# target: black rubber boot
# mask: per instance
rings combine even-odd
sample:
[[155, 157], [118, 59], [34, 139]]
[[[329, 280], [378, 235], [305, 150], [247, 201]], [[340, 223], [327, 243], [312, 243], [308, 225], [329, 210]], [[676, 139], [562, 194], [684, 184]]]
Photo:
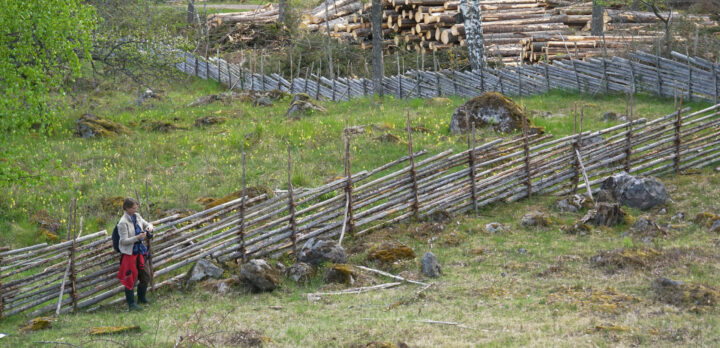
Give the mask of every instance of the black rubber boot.
[[134, 296], [134, 292], [133, 290], [129, 290], [125, 287], [125, 293], [127, 304], [128, 302], [129, 311], [141, 311], [142, 309], [138, 306], [136, 305]]
[[148, 301], [146, 296], [147, 294], [147, 285], [138, 285], [137, 293], [138, 295], [138, 301], [136, 301], [140, 304], [150, 304], [150, 301]]

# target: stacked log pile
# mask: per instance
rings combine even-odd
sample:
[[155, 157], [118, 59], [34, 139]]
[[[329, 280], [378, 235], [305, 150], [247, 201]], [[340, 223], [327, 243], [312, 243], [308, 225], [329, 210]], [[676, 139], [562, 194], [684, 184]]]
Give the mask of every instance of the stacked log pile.
[[[486, 49], [489, 60], [502, 61], [507, 64], [536, 61], [548, 55], [550, 60], [571, 54], [576, 57], [589, 57], [648, 46], [664, 34], [658, 27], [659, 20], [653, 12], [623, 11], [608, 9], [604, 12], [603, 24], [608, 35], [604, 37], [589, 35], [592, 7], [592, 3], [548, 2], [533, 0], [480, 0]], [[458, 8], [459, 0], [383, 0], [383, 47], [389, 49], [401, 49], [431, 51], [465, 45], [465, 31], [463, 19]], [[329, 31], [331, 36], [339, 39], [358, 43], [365, 49], [371, 48], [370, 4], [363, 4], [358, 0], [328, 0], [304, 16], [304, 22], [308, 30]], [[716, 26], [709, 16], [677, 15], [674, 17], [692, 21], [702, 26]]]

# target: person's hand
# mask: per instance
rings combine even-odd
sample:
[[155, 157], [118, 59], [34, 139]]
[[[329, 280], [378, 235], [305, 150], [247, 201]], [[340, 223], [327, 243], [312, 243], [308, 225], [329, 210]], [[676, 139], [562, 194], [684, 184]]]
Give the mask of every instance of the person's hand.
[[146, 237], [146, 233], [144, 232], [139, 234], [136, 236], [140, 239], [138, 240], [144, 240]]
[[148, 233], [149, 232], [153, 232], [154, 231], [154, 227], [151, 226], [146, 229]]

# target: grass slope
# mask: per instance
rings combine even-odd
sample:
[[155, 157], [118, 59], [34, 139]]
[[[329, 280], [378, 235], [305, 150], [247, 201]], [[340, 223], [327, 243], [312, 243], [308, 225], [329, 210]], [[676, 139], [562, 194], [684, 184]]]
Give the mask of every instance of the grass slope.
[[[330, 296], [311, 302], [303, 294], [334, 289], [338, 286], [323, 286], [322, 271], [307, 285], [297, 285], [286, 279], [281, 288], [272, 293], [215, 295], [199, 288], [191, 292], [163, 291], [152, 295], [154, 303], [142, 313], [128, 313], [124, 306], [107, 307], [92, 312], [61, 316], [51, 329], [28, 333], [20, 333], [17, 328], [27, 319], [20, 316], [4, 319], [0, 324], [0, 333], [11, 334], [0, 342], [7, 347], [33, 346], [35, 341], [52, 341], [98, 347], [113, 345], [110, 341], [96, 340], [86, 333], [94, 326], [141, 325], [142, 332], [105, 337], [123, 346], [172, 347], [183, 336], [182, 346], [231, 346], [238, 333], [256, 330], [269, 339], [266, 347], [349, 347], [374, 342], [405, 343], [412, 347], [522, 346], [563, 347], [592, 346], [718, 346], [720, 338], [717, 308], [676, 307], [656, 301], [649, 283], [659, 276], [720, 287], [720, 260], [715, 252], [720, 242], [717, 235], [689, 221], [696, 214], [707, 210], [718, 211], [717, 203], [709, 198], [720, 196], [720, 174], [705, 170], [696, 175], [663, 177], [672, 199], [663, 215], [657, 207], [649, 213], [660, 223], [669, 222], [672, 215], [683, 211], [689, 218], [673, 227], [669, 235], [646, 244], [631, 236], [623, 237], [629, 226], [596, 229], [587, 236], [567, 235], [557, 228], [580, 217], [583, 213], [560, 213], [550, 210], [553, 198], [536, 197], [509, 205], [497, 205], [480, 210], [479, 216], [461, 216], [440, 224], [428, 222], [397, 226], [345, 242], [351, 255], [349, 263], [375, 265], [366, 261], [367, 246], [391, 238], [410, 245], [418, 255], [416, 259], [395, 264], [384, 269], [417, 276], [420, 256], [427, 251], [435, 252], [443, 266], [444, 276], [433, 280], [433, 287], [416, 296], [419, 286], [405, 285], [392, 289], [356, 295]], [[662, 254], [656, 260], [640, 258], [645, 267], [594, 268], [588, 260], [600, 251], [626, 247], [652, 247]], [[526, 229], [519, 225], [520, 216], [533, 209], [549, 210], [555, 223], [548, 228]], [[498, 221], [509, 226], [508, 231], [495, 234], [485, 233], [484, 224]], [[455, 321], [466, 327], [426, 324], [422, 320]], [[375, 277], [372, 283], [388, 282], [392, 280]], [[628, 209], [637, 218], [641, 212]]]
[[[244, 135], [250, 135], [246, 144], [248, 186], [263, 185], [272, 188], [286, 188], [287, 146], [291, 149], [293, 168], [293, 186], [316, 186], [343, 173], [344, 140], [340, 137], [347, 118], [351, 125], [366, 125], [366, 133], [352, 138], [352, 166], [354, 172], [373, 168], [407, 154], [407, 144], [380, 141], [375, 139], [386, 132], [406, 140], [405, 117], [410, 114], [413, 126], [422, 126], [426, 130], [412, 136], [415, 149], [426, 149], [432, 154], [448, 149], [466, 149], [467, 137], [449, 134], [448, 126], [453, 110], [466, 100], [452, 97], [449, 103], [433, 103], [421, 99], [377, 101], [369, 98], [337, 103], [323, 102], [328, 113], [315, 113], [297, 120], [288, 119], [284, 116], [290, 101], [287, 97], [271, 107], [256, 107], [244, 102], [221, 103], [191, 108], [186, 105], [199, 97], [224, 91], [217, 83], [193, 78], [189, 78], [160, 87], [162, 98], [137, 106], [134, 91], [124, 91], [121, 85], [106, 86], [76, 97], [73, 110], [68, 112], [62, 130], [49, 138], [11, 135], [9, 142], [24, 154], [23, 167], [46, 172], [57, 178], [29, 188], [9, 187], [5, 199], [0, 200], [0, 245], [19, 247], [44, 241], [29, 219], [43, 208], [63, 225], [71, 196], [78, 197], [79, 214], [85, 216], [85, 231], [111, 230], [120, 212], [100, 208], [104, 197], [144, 195], [146, 180], [149, 186], [149, 199], [154, 209], [202, 209], [195, 199], [208, 196], [222, 197], [240, 188], [240, 145]], [[617, 96], [595, 97], [558, 91], [518, 101], [526, 106], [533, 122], [557, 137], [573, 133], [572, 111], [575, 104], [585, 105], [585, 130], [599, 129], [612, 125], [601, 121], [604, 111], [625, 112], [624, 98]], [[128, 125], [133, 134], [105, 139], [82, 139], [73, 135], [75, 119], [88, 112]], [[635, 116], [651, 119], [673, 112], [673, 100], [639, 96], [636, 100]], [[217, 116], [229, 119], [225, 124], [195, 128], [195, 119], [204, 116]], [[159, 121], [172, 123], [185, 129], [165, 133], [149, 130], [149, 125]], [[485, 130], [478, 133], [478, 144], [499, 137], [491, 131]], [[695, 110], [708, 105], [701, 103], [687, 103]], [[556, 115], [549, 118], [538, 116], [545, 111]], [[37, 169], [35, 163], [49, 163]]]

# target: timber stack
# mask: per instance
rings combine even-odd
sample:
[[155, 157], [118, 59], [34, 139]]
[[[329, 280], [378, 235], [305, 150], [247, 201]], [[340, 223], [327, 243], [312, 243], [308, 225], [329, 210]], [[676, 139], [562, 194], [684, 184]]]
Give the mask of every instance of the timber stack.
[[[588, 2], [548, 0], [480, 0], [486, 52], [489, 60], [511, 65], [536, 62], [543, 59], [553, 60], [570, 55], [576, 58], [581, 58], [606, 55], [628, 50], [649, 47], [663, 35], [660, 20], [653, 12], [629, 11], [606, 9], [603, 16], [603, 24], [607, 36], [590, 36], [592, 3]], [[417, 50], [430, 52], [466, 44], [465, 25], [457, 0], [383, 0], [383, 49]], [[370, 14], [371, 4], [355, 0], [327, 0], [302, 17], [307, 30], [326, 32], [336, 39], [359, 44], [364, 49], [370, 49], [372, 40]], [[702, 27], [718, 26], [709, 16], [675, 14], [675, 18], [691, 21]]]

